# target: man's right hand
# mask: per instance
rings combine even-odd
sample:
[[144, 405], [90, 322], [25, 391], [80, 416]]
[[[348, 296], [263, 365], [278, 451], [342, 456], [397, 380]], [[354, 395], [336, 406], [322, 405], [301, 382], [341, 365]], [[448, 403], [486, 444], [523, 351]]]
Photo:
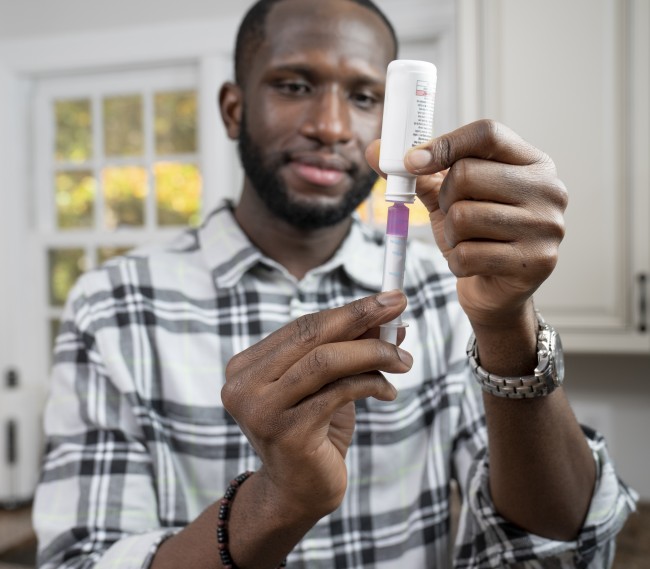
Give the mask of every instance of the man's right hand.
[[223, 403], [228, 412], [234, 417], [261, 459], [263, 466], [255, 475], [265, 477], [266, 497], [283, 504], [297, 515], [319, 518], [338, 508], [346, 491], [347, 475], [344, 459], [351, 441], [355, 424], [355, 400], [371, 397], [385, 401], [392, 401], [398, 393], [380, 372], [403, 373], [411, 369], [412, 357], [403, 350], [378, 339], [378, 326], [393, 319], [405, 309], [406, 299], [400, 291], [391, 291], [352, 302], [342, 307], [300, 317], [231, 359], [226, 370], [226, 383], [222, 390]]

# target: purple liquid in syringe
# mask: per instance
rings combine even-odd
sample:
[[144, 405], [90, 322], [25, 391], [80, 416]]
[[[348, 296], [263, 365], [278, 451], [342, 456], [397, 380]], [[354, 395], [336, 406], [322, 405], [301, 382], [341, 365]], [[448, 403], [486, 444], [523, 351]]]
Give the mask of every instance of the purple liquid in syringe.
[[409, 209], [402, 202], [395, 202], [388, 210], [386, 235], [397, 235], [405, 238], [408, 237]]

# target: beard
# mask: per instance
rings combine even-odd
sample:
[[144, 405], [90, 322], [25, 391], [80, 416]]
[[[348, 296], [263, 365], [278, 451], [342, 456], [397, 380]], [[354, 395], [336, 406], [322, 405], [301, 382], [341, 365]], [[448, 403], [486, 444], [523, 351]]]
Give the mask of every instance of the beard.
[[245, 173], [255, 191], [266, 207], [273, 215], [300, 230], [313, 230], [335, 225], [349, 217], [368, 196], [377, 178], [377, 174], [371, 169], [367, 172], [362, 172], [358, 165], [354, 165], [348, 174], [352, 180], [351, 188], [345, 193], [337, 204], [322, 204], [306, 202], [292, 197], [285, 182], [278, 176], [279, 169], [290, 161], [289, 153], [269, 155], [265, 161], [260, 148], [250, 137], [244, 113], [242, 116], [240, 132], [238, 140], [238, 153]]

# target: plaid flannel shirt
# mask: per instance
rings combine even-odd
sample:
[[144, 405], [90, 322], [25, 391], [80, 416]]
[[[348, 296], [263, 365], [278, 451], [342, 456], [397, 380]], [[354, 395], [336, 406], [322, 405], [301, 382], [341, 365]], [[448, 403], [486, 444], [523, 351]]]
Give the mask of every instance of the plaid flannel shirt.
[[[259, 459], [219, 399], [228, 359], [300, 315], [335, 307], [380, 290], [384, 251], [381, 238], [355, 220], [347, 238], [334, 257], [299, 281], [253, 246], [235, 222], [230, 204], [223, 203], [198, 230], [189, 230], [164, 246], [136, 251], [83, 275], [69, 296], [57, 343], [45, 424], [48, 441], [41, 480], [35, 497], [34, 520], [39, 542], [39, 568], [146, 568], [162, 540], [179, 531], [222, 494], [230, 480], [241, 471], [259, 468]], [[465, 350], [470, 328], [456, 297], [455, 280], [436, 248], [412, 241], [408, 248], [405, 287], [408, 305], [403, 319], [410, 324], [404, 346], [415, 358], [409, 373], [391, 377], [400, 394], [393, 403], [366, 399], [357, 403], [357, 427], [347, 458], [349, 485], [343, 503], [336, 511], [319, 521], [288, 556], [289, 568], [423, 569], [448, 567], [499, 568], [519, 562], [518, 567], [606, 567], [614, 555], [614, 537], [634, 504], [634, 493], [617, 479], [602, 438], [585, 429], [598, 469], [598, 484], [584, 528], [576, 542], [557, 542], [523, 532], [498, 516], [490, 500], [487, 481], [486, 431], [480, 391], [469, 374]], [[455, 545], [450, 542], [450, 480], [456, 479], [464, 498]]]

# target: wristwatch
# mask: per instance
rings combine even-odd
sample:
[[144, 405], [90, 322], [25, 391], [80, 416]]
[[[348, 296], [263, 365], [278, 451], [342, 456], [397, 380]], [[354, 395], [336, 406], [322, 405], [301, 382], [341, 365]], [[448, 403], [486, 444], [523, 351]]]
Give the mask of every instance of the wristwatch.
[[540, 313], [536, 311], [539, 326], [537, 337], [537, 354], [538, 362], [533, 375], [516, 377], [503, 377], [490, 373], [481, 366], [478, 354], [478, 349], [475, 334], [471, 335], [467, 348], [467, 354], [472, 373], [484, 391], [496, 396], [514, 399], [533, 398], [548, 395], [563, 383], [564, 377], [564, 358], [560, 337], [555, 329], [545, 322]]

